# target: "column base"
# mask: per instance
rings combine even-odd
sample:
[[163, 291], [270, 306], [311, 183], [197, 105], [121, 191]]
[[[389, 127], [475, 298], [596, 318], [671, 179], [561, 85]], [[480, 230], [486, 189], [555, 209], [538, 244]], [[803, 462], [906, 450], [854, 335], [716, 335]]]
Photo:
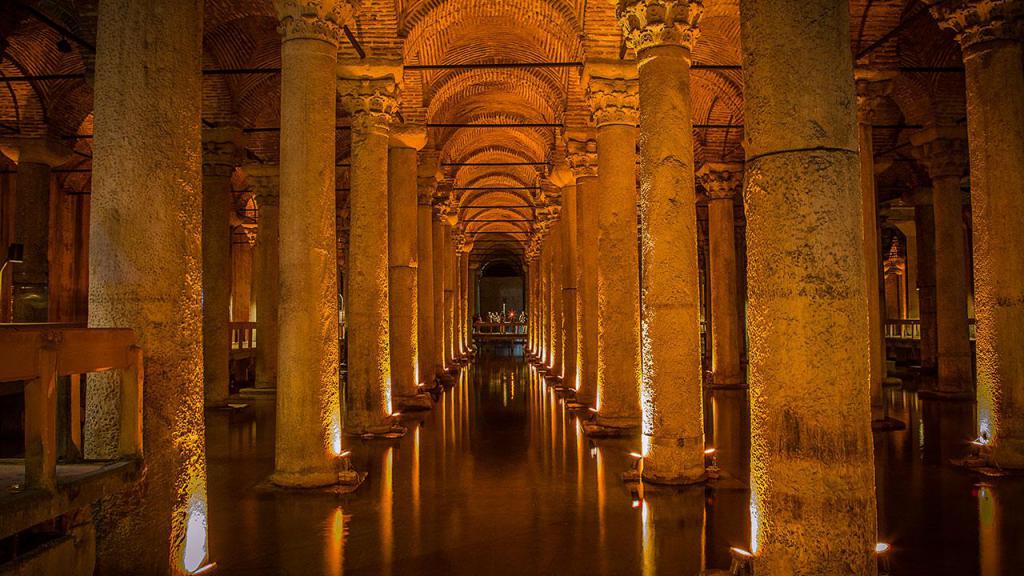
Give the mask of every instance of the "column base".
[[584, 433], [588, 436], [595, 438], [605, 438], [622, 437], [636, 435], [639, 431], [640, 422], [638, 417], [607, 417], [597, 414], [593, 420], [583, 423]]
[[578, 398], [574, 400], [568, 400], [564, 403], [567, 410], [573, 413], [585, 413], [590, 412], [591, 408], [591, 404], [581, 401], [580, 402]]
[[422, 393], [405, 396], [396, 396], [393, 400], [395, 406], [403, 412], [414, 411], [425, 411], [433, 409], [433, 402], [429, 394]]
[[705, 466], [704, 444], [701, 438], [692, 438], [654, 437], [645, 435], [644, 440], [647, 445], [647, 453], [637, 464], [639, 475], [644, 481], [664, 485], [686, 485], [702, 483], [708, 478]]
[[395, 420], [390, 420], [377, 424], [369, 425], [356, 429], [346, 430], [345, 435], [352, 437], [357, 437], [364, 440], [389, 439], [395, 439], [404, 437], [408, 429]]
[[282, 490], [296, 490], [325, 489], [336, 492], [340, 487], [343, 493], [354, 491], [365, 480], [366, 474], [353, 470], [347, 459], [338, 459], [338, 470], [327, 470], [308, 473], [288, 472], [274, 472], [266, 482], [257, 485], [257, 490], [267, 491]]

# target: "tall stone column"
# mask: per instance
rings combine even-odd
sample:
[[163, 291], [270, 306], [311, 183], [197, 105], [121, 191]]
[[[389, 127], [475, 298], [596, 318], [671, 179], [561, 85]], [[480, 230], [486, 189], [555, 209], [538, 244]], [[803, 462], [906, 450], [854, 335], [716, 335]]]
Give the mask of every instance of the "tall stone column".
[[568, 145], [568, 160], [576, 178], [577, 188], [576, 216], [577, 228], [577, 324], [579, 359], [579, 380], [575, 399], [582, 404], [593, 405], [596, 401], [597, 387], [598, 319], [598, 250], [597, 246], [598, 228], [598, 212], [595, 204], [599, 194], [597, 171], [597, 145], [592, 131], [569, 133]]
[[702, 184], [708, 193], [708, 216], [710, 255], [708, 264], [711, 290], [711, 368], [714, 387], [745, 387], [745, 376], [741, 370], [742, 338], [739, 314], [739, 290], [737, 252], [735, 242], [735, 216], [734, 203], [737, 198], [742, 198], [743, 164], [722, 164], [708, 163], [701, 168], [700, 175]]
[[526, 257], [528, 267], [527, 278], [528, 285], [527, 296], [528, 324], [528, 340], [527, 353], [531, 356], [536, 356], [537, 352], [537, 338], [539, 331], [539, 324], [537, 311], [538, 303], [537, 295], [538, 269], [537, 255], [528, 249]]
[[597, 417], [588, 427], [588, 433], [607, 434], [631, 433], [640, 422], [641, 346], [639, 267], [637, 240], [636, 140], [639, 117], [636, 66], [615, 61], [590, 61], [584, 69], [585, 82], [597, 130], [598, 174], [599, 189], [595, 203], [598, 213], [598, 352]]
[[419, 357], [418, 278], [419, 255], [418, 248], [417, 152], [426, 142], [425, 128], [404, 125], [392, 131], [390, 152], [388, 162], [388, 258], [389, 262], [388, 283], [390, 326], [391, 387], [395, 406], [401, 409], [429, 409], [432, 405], [428, 397], [420, 393]]
[[564, 330], [562, 310], [563, 285], [562, 276], [562, 260], [563, 256], [562, 237], [563, 222], [559, 220], [554, 225], [548, 237], [549, 251], [549, 270], [550, 278], [548, 298], [550, 323], [550, 342], [551, 352], [548, 365], [550, 371], [548, 376], [559, 382], [563, 376], [563, 358]]
[[1024, 322], [1024, 250], [1017, 239], [1024, 226], [1024, 173], [1024, 129], [1020, 121], [1006, 122], [1024, 117], [1024, 70], [1022, 66], [1022, 3], [1016, 0], [949, 1], [932, 9], [941, 23], [956, 32], [964, 54], [971, 173], [977, 353], [978, 412], [981, 436], [992, 446], [992, 461], [1002, 467], [1024, 468], [1024, 346], [1019, 328]]
[[447, 370], [449, 366], [449, 359], [447, 355], [445, 320], [444, 291], [446, 235], [446, 227], [442, 220], [439, 206], [435, 205], [432, 223], [433, 277], [434, 297], [432, 303], [434, 307], [434, 325], [435, 365], [437, 374], [443, 378], [447, 376]]
[[551, 285], [551, 249], [550, 236], [546, 230], [540, 249], [540, 283], [541, 337], [540, 344], [541, 352], [540, 369], [549, 370], [552, 358], [552, 348]]
[[461, 334], [461, 342], [465, 353], [469, 355], [471, 351], [471, 343], [470, 325], [472, 290], [470, 268], [470, 256], [472, 251], [473, 245], [467, 240], [464, 244], [460, 253], [460, 284], [462, 288], [462, 296], [460, 300], [461, 314], [460, 312], [459, 323]]
[[559, 231], [561, 235], [559, 240], [562, 254], [559, 263], [562, 288], [560, 300], [562, 323], [562, 375], [565, 387], [575, 389], [579, 380], [578, 373], [578, 324], [577, 295], [578, 287], [577, 254], [578, 250], [577, 237], [577, 188], [574, 174], [563, 166], [555, 170], [550, 178], [560, 189], [561, 205]]
[[276, 387], [278, 368], [280, 279], [280, 266], [279, 169], [277, 165], [248, 165], [244, 168], [249, 181], [255, 186], [255, 196], [259, 212], [256, 246], [257, 270], [256, 282], [257, 326], [256, 366], [255, 387], [261, 390], [272, 390]]
[[[918, 188], [907, 194], [907, 200], [913, 205], [915, 227], [917, 231], [916, 244], [918, 259], [917, 281], [916, 285], [919, 305], [920, 349], [920, 362], [921, 372], [934, 375], [937, 369], [936, 288], [935, 263], [935, 240], [932, 192], [930, 188]], [[934, 387], [934, 381], [926, 385]]]
[[932, 203], [934, 223], [937, 353], [937, 378], [935, 388], [924, 392], [948, 398], [973, 398], [974, 394], [967, 310], [967, 259], [962, 197], [959, 184], [967, 162], [966, 142], [958, 129], [951, 132], [928, 130], [916, 133], [912, 139], [916, 146], [914, 152], [926, 166], [932, 181]]
[[627, 41], [637, 53], [640, 115], [640, 213], [642, 225], [643, 375], [641, 386], [643, 477], [650, 482], [685, 484], [705, 479], [702, 372], [700, 350], [700, 308], [692, 118], [689, 72], [691, 50], [698, 33], [697, 24], [703, 9], [700, 1], [676, 2], [671, 10], [664, 10], [661, 0], [628, 0], [619, 4], [618, 17]]
[[869, 320], [869, 344], [868, 353], [872, 411], [876, 421], [882, 421], [884, 409], [883, 384], [886, 377], [886, 354], [884, 320], [884, 288], [882, 280], [878, 202], [875, 180], [875, 164], [873, 142], [873, 126], [876, 110], [891, 91], [891, 73], [858, 70], [856, 76], [858, 135], [860, 151], [860, 174], [862, 198], [863, 250], [865, 261], [865, 275]]
[[906, 274], [907, 298], [906, 319], [920, 319], [918, 292], [917, 294], [919, 260], [917, 244], [917, 228], [914, 221], [905, 219], [893, 222], [903, 234], [906, 242]]
[[334, 484], [339, 481], [342, 426], [339, 378], [338, 297], [335, 176], [336, 74], [337, 47], [345, 4], [335, 2], [300, 2], [280, 0], [274, 2], [281, 20], [282, 49], [280, 161], [280, 245], [278, 329], [277, 421], [275, 445], [275, 470], [270, 480], [281, 486], [310, 487]]
[[[232, 252], [232, 293], [231, 297], [232, 317], [232, 322], [249, 322], [252, 303], [253, 275], [253, 251], [252, 240], [246, 234], [246, 241], [242, 243], [233, 242], [231, 246]], [[235, 232], [244, 231], [244, 227], [239, 226], [233, 229], [233, 238]]]
[[446, 222], [444, 229], [444, 239], [441, 257], [444, 263], [443, 268], [444, 275], [443, 280], [444, 284], [443, 299], [444, 329], [443, 333], [446, 365], [449, 371], [457, 366], [457, 351], [454, 345], [455, 341], [453, 329], [454, 278], [454, 249], [453, 241], [454, 233], [451, 224]]
[[203, 357], [205, 388], [205, 402], [207, 406], [221, 405], [228, 400], [230, 379], [229, 361], [231, 338], [229, 322], [231, 289], [230, 262], [231, 235], [230, 220], [232, 205], [231, 176], [242, 155], [241, 130], [236, 127], [218, 127], [203, 132], [203, 198], [202, 221], [203, 313]]
[[[142, 402], [145, 472], [134, 489], [102, 501], [97, 510], [97, 572], [105, 574], [188, 574], [207, 564], [207, 485], [203, 405], [201, 232], [202, 228], [201, 72], [202, 2], [106, 0], [99, 6], [95, 82], [94, 159], [90, 213], [89, 326], [133, 328], [144, 352], [145, 380]], [[88, 459], [116, 456], [120, 378], [97, 375], [88, 382], [85, 440]]]
[[421, 155], [417, 184], [417, 257], [418, 261], [417, 278], [418, 341], [420, 382], [429, 387], [433, 387], [437, 374], [437, 363], [434, 292], [434, 249], [433, 244], [434, 228], [432, 200], [437, 181], [437, 154], [433, 151], [423, 151]]
[[869, 384], [867, 305], [865, 292], [859, 166], [848, 2], [844, 0], [740, 0], [740, 26], [743, 51], [745, 148], [745, 203], [747, 222], [751, 422], [751, 523], [755, 573], [762, 575], [876, 574], [876, 510]]
[[388, 212], [388, 145], [390, 128], [398, 108], [398, 82], [401, 77], [401, 66], [381, 64], [367, 66], [357, 62], [338, 66], [338, 88], [342, 104], [351, 117], [350, 217], [351, 221], [349, 252], [349, 293], [346, 314], [348, 341], [347, 409], [345, 427], [353, 434], [386, 433], [392, 429], [392, 381], [390, 347], [388, 251], [380, 249], [389, 245]]
[[49, 312], [51, 213], [52, 168], [68, 161], [72, 151], [58, 141], [43, 137], [19, 137], [0, 138], [0, 152], [17, 163], [15, 215], [15, 242], [24, 245], [23, 263], [14, 265], [12, 274], [13, 322], [47, 322], [50, 318]]

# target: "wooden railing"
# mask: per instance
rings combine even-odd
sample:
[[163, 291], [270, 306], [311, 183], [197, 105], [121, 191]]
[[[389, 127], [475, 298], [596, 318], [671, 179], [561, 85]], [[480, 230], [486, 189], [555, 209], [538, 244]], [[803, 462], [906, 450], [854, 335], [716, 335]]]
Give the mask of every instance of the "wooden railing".
[[527, 332], [527, 324], [524, 322], [481, 322], [473, 323], [473, 329], [474, 335], [525, 335]]
[[256, 322], [230, 322], [231, 340], [231, 349], [248, 349], [255, 348]]
[[118, 373], [121, 386], [119, 411], [120, 417], [117, 455], [125, 459], [141, 458], [143, 448], [142, 418], [143, 354], [131, 329], [64, 327], [60, 325], [27, 324], [0, 326], [0, 382], [23, 382], [25, 417], [24, 433], [25, 451], [25, 488], [53, 491], [57, 483], [57, 385], [59, 376], [71, 376], [71, 408], [67, 432], [72, 441], [81, 446], [81, 374], [114, 371]]
[[[920, 340], [921, 336], [921, 327], [919, 319], [897, 319], [895, 320], [886, 320], [884, 329], [886, 339], [905, 340]], [[973, 318], [968, 320], [969, 338], [974, 341], [976, 329], [976, 322]]]

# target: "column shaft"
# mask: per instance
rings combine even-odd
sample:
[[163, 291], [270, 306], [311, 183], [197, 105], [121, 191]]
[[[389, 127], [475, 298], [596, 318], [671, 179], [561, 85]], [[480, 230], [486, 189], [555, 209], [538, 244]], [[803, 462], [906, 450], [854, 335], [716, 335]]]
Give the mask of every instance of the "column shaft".
[[739, 272], [735, 238], [736, 232], [734, 202], [742, 187], [742, 165], [710, 165], [702, 172], [703, 182], [709, 194], [708, 207], [709, 247], [708, 269], [710, 282], [711, 367], [714, 386], [721, 387], [743, 386], [745, 379], [741, 369], [742, 339], [739, 312]]
[[[296, 14], [284, 17], [285, 36], [282, 47], [280, 163], [279, 330], [274, 484], [290, 486], [316, 486], [337, 483], [336, 456], [341, 453], [342, 421], [339, 384], [338, 301], [335, 170], [336, 77], [337, 41], [304, 36], [304, 17]], [[289, 23], [296, 29], [293, 37], [288, 32]]]
[[740, 0], [740, 18], [744, 79], [746, 178], [745, 195], [747, 221], [751, 423], [751, 513], [754, 568], [758, 575], [876, 574], [876, 511], [868, 361], [868, 315], [865, 289], [859, 168], [848, 2], [831, 0]]
[[23, 262], [13, 267], [13, 321], [18, 322], [47, 322], [49, 317], [49, 258], [51, 195], [51, 167], [47, 164], [22, 160], [18, 162], [16, 180], [16, 222], [15, 233], [16, 241], [24, 245]]
[[548, 238], [550, 246], [550, 270], [551, 278], [549, 296], [551, 323], [551, 347], [552, 351], [549, 364], [552, 376], [560, 380], [563, 376], [563, 355], [564, 333], [562, 298], [563, 298], [562, 265], [563, 254], [562, 245], [562, 232], [563, 224], [560, 220], [554, 226]]
[[562, 188], [561, 231], [562, 235], [561, 242], [563, 253], [561, 261], [561, 275], [563, 282], [563, 288], [561, 300], [563, 324], [563, 373], [564, 385], [576, 389], [579, 380], [578, 371], [579, 350], [578, 346], [577, 275], [577, 188], [575, 184], [570, 184]]
[[232, 294], [231, 298], [232, 316], [232, 322], [246, 322], [250, 321], [252, 302], [253, 276], [253, 246], [246, 242], [244, 243], [232, 243]]
[[418, 393], [419, 376], [418, 371], [418, 298], [417, 207], [416, 172], [417, 153], [415, 148], [394, 146], [390, 150], [388, 173], [388, 205], [389, 287], [391, 380], [392, 392], [398, 403], [401, 397], [411, 397]]
[[433, 279], [434, 296], [432, 302], [434, 309], [434, 330], [435, 364], [437, 373], [443, 376], [449, 366], [446, 346], [445, 311], [445, 295], [444, 278], [446, 237], [447, 238], [445, 225], [441, 222], [439, 216], [435, 215], [432, 221]]
[[435, 327], [433, 225], [432, 208], [429, 197], [420, 199], [417, 212], [417, 245], [418, 257], [417, 282], [418, 338], [420, 382], [428, 386], [432, 386], [436, 375], [437, 361]]
[[[918, 294], [920, 326], [920, 366], [922, 372], [934, 374], [937, 368], [936, 286], [935, 265], [935, 241], [933, 207], [931, 203], [931, 193], [917, 193], [920, 201], [915, 203], [914, 210], [915, 225], [918, 231], [916, 241], [918, 260], [917, 290]], [[919, 197], [926, 196], [926, 200]]]
[[454, 250], [452, 242], [452, 226], [444, 225], [444, 238], [442, 254], [444, 275], [443, 279], [444, 285], [443, 297], [444, 317], [444, 344], [446, 364], [449, 368], [453, 368], [457, 358], [457, 350], [454, 345], [455, 341], [453, 320], [454, 292]]
[[580, 380], [576, 396], [579, 402], [592, 405], [596, 402], [598, 373], [598, 264], [599, 252], [597, 246], [599, 212], [596, 208], [596, 201], [600, 193], [598, 179], [595, 175], [578, 178], [578, 190], [581, 201], [577, 201], [578, 287], [579, 330], [580, 362]]
[[279, 254], [280, 232], [278, 166], [247, 168], [247, 172], [257, 185], [257, 205], [259, 210], [256, 246], [257, 268], [256, 286], [257, 320], [256, 339], [256, 388], [271, 389], [276, 388], [278, 366], [280, 278], [280, 259]]
[[[102, 501], [97, 510], [97, 571], [104, 574], [181, 574], [197, 570], [206, 563], [206, 462], [203, 408], [201, 220], [202, 208], [201, 141], [200, 137], [202, 2], [106, 0], [99, 6], [96, 65], [89, 273], [89, 326], [134, 328], [145, 357], [145, 386], [142, 400], [145, 470], [139, 486], [116, 498]], [[99, 375], [89, 378], [86, 413], [86, 457], [109, 458], [117, 449], [120, 378]]]
[[[230, 341], [230, 244], [231, 240], [230, 215], [232, 210], [231, 177], [233, 165], [206, 163], [204, 167], [203, 185], [202, 234], [203, 301], [203, 356], [205, 387], [205, 401], [207, 405], [217, 405], [227, 401], [229, 394], [230, 375], [229, 370]], [[213, 142], [204, 142], [205, 147], [214, 146]]]
[[883, 314], [883, 297], [881, 279], [881, 258], [874, 167], [873, 131], [870, 114], [862, 114], [858, 126], [860, 153], [860, 179], [862, 198], [863, 253], [865, 261], [865, 277], [868, 313], [869, 344], [868, 351], [871, 403], [876, 418], [880, 418], [883, 408], [882, 384], [885, 377], [885, 348]]

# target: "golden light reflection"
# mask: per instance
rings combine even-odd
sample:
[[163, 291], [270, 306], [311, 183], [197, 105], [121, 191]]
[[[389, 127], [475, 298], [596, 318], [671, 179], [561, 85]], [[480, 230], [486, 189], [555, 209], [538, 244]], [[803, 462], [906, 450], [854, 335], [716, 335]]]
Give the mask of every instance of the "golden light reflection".
[[394, 447], [388, 447], [384, 457], [381, 478], [381, 504], [380, 523], [381, 545], [381, 560], [385, 573], [390, 573], [392, 566], [392, 556], [394, 547], [393, 516], [394, 493], [393, 480], [393, 469]]
[[331, 514], [329, 521], [329, 529], [325, 531], [327, 539], [325, 548], [326, 552], [326, 573], [330, 576], [341, 576], [343, 573], [344, 559], [345, 525], [344, 513], [341, 507], [337, 507]]
[[978, 503], [979, 531], [979, 549], [981, 576], [995, 576], [1005, 573], [1001, 570], [1000, 553], [999, 522], [999, 512], [995, 490], [990, 486], [984, 483], [976, 486]]
[[654, 538], [654, 534], [655, 528], [652, 521], [650, 503], [649, 499], [643, 499], [641, 506], [642, 538], [642, 572], [643, 576], [653, 576], [657, 573], [656, 566], [656, 548]]

